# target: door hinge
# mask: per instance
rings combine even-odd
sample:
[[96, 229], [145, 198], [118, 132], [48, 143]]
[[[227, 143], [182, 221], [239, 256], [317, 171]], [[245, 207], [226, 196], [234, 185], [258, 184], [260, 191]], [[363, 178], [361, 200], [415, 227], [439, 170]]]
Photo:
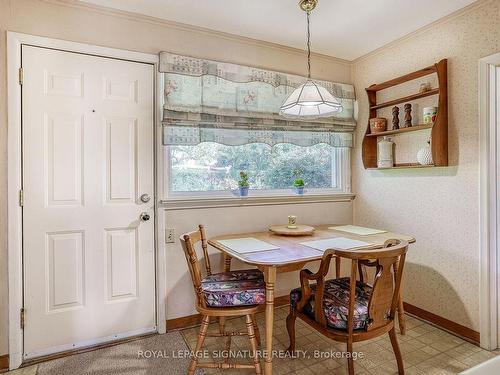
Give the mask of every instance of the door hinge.
[[24, 76], [23, 69], [22, 67], [20, 68], [19, 69], [19, 84], [22, 85], [23, 85], [24, 80]]
[[24, 193], [23, 189], [20, 189], [19, 192], [19, 206], [22, 207], [24, 206]]
[[20, 328], [23, 329], [24, 329], [25, 325], [25, 310], [26, 309], [22, 308], [20, 310]]

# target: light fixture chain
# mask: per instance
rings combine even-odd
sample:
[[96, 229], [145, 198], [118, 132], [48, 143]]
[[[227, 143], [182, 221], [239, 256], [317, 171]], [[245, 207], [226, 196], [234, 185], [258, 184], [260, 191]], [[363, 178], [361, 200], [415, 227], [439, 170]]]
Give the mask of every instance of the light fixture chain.
[[308, 78], [311, 78], [311, 57], [310, 38], [310, 11], [308, 11], [306, 12], [307, 16], [307, 50], [308, 70]]
[[300, 0], [299, 5], [300, 9], [306, 12], [307, 30], [307, 64], [308, 70], [307, 81], [296, 88], [290, 93], [281, 106], [279, 113], [282, 116], [301, 120], [308, 119], [314, 119], [322, 117], [331, 117], [334, 113], [343, 111], [342, 103], [336, 98], [323, 86], [318, 83], [311, 80], [311, 43], [310, 20], [310, 14], [317, 4], [318, 0]]

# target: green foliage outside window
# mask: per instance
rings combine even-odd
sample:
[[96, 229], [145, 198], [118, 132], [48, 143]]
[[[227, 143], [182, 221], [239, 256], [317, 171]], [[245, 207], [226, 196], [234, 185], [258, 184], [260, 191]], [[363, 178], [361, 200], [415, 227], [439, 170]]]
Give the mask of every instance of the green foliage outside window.
[[[174, 192], [219, 191], [236, 189], [241, 178], [240, 170], [248, 174], [248, 182], [251, 189], [289, 189], [293, 187], [297, 179], [301, 179], [308, 189], [323, 188], [331, 188], [333, 179], [332, 173], [334, 160], [331, 146], [323, 144], [307, 147], [303, 147], [290, 144], [279, 144], [272, 147], [266, 144], [258, 143], [239, 146], [228, 146], [215, 143], [202, 143], [195, 146], [170, 146], [170, 190]], [[301, 175], [296, 175], [299, 170]]]

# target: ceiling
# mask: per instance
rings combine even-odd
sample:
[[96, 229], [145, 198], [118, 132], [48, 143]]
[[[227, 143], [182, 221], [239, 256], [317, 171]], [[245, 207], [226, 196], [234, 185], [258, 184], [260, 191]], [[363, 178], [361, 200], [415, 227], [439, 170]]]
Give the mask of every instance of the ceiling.
[[[472, 3], [477, 0], [320, 0], [311, 17], [312, 50], [316, 52], [349, 60], [355, 59]], [[297, 0], [80, 0], [85, 2], [118, 9], [238, 35], [298, 48], [305, 48], [305, 14], [299, 9]]]

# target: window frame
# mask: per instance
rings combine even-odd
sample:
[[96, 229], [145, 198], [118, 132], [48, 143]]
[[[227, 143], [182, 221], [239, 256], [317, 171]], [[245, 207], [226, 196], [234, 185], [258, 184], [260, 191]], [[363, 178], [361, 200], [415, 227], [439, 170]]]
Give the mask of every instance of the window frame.
[[[345, 147], [332, 147], [332, 156], [336, 162], [332, 166], [332, 176], [335, 176], [335, 187], [329, 188], [306, 189], [304, 196], [321, 196], [341, 194], [351, 194], [351, 148]], [[162, 146], [163, 162], [162, 195], [161, 202], [176, 200], [223, 199], [238, 198], [244, 199], [248, 197], [235, 196], [230, 190], [219, 191], [177, 192], [170, 191], [171, 166], [170, 159], [170, 146]], [[288, 189], [250, 189], [249, 194], [250, 197], [264, 198], [271, 197], [303, 197], [302, 195], [294, 194], [292, 188]]]

